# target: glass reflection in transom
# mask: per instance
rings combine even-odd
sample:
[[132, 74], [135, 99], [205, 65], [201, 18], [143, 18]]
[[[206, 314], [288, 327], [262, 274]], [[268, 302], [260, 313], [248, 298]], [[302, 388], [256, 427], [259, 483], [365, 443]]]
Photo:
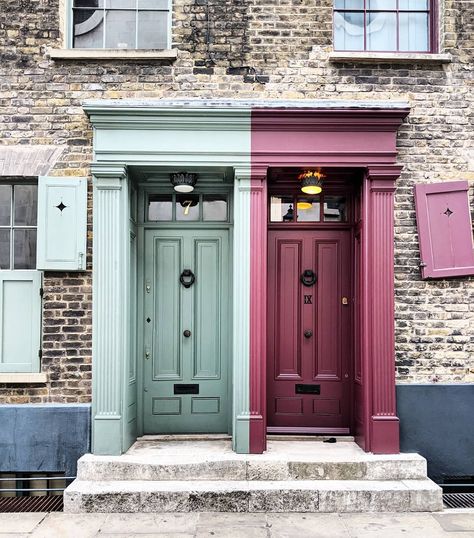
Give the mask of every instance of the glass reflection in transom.
[[293, 196], [276, 195], [272, 195], [270, 202], [270, 222], [292, 222], [294, 219]]
[[320, 197], [318, 196], [309, 197], [308, 195], [304, 197], [298, 197], [297, 204], [297, 222], [320, 222]]

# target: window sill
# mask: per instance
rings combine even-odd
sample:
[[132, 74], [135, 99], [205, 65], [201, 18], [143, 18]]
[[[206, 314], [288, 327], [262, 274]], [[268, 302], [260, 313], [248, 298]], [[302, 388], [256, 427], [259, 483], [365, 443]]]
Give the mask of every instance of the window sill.
[[47, 55], [54, 60], [117, 60], [121, 61], [138, 60], [154, 60], [173, 61], [177, 59], [177, 49], [149, 50], [145, 50], [137, 49], [133, 50], [125, 49], [49, 49]]
[[452, 58], [451, 54], [412, 53], [395, 53], [373, 52], [349, 52], [339, 51], [329, 53], [329, 60], [334, 63], [345, 63], [349, 62], [360, 63], [391, 63], [395, 64], [406, 63], [435, 63], [442, 64], [451, 62]]
[[0, 373], [0, 384], [45, 384], [47, 381], [47, 373]]

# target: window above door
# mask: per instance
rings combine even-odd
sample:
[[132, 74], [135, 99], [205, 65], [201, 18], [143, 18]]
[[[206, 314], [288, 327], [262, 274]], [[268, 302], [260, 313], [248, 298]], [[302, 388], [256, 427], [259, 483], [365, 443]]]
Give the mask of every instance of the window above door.
[[71, 48], [88, 49], [134, 50], [151, 49], [170, 49], [171, 9], [171, 0], [70, 0], [70, 5], [69, 9], [70, 33], [69, 43]]
[[164, 222], [168, 221], [187, 222], [228, 222], [229, 218], [228, 203], [228, 196], [225, 194], [154, 194], [149, 193], [147, 198], [146, 213], [146, 220], [149, 222]]
[[334, 0], [334, 51], [345, 51], [417, 53], [430, 53], [437, 52], [436, 29], [436, 0]]

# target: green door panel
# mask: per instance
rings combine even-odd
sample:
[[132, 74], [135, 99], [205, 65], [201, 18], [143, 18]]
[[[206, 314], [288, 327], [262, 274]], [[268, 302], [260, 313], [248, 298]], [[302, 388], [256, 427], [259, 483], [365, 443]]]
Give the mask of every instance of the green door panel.
[[[145, 258], [144, 369], [144, 433], [218, 433], [228, 431], [228, 376], [230, 357], [229, 334], [229, 302], [230, 286], [228, 230], [177, 230], [150, 230], [146, 232]], [[187, 288], [180, 283], [179, 276], [186, 268], [195, 274], [195, 283]], [[192, 385], [192, 393], [180, 394], [175, 391], [191, 388], [182, 385]], [[190, 335], [185, 337], [185, 331], [189, 331]]]

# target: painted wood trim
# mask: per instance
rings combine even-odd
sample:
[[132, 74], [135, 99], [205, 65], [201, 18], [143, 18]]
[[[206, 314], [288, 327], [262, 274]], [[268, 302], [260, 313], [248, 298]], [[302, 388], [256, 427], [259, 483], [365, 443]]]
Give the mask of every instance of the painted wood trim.
[[250, 295], [252, 299], [250, 305], [250, 412], [251, 416], [250, 429], [250, 453], [263, 453], [266, 449], [266, 378], [267, 332], [267, 183], [266, 179], [267, 168], [252, 168], [251, 184], [250, 225]]
[[101, 166], [96, 164], [91, 167], [94, 178], [93, 228], [94, 232], [93, 254], [94, 258], [93, 273], [93, 427], [92, 436], [94, 454], [120, 455], [123, 450], [122, 442], [123, 432], [123, 387], [124, 375], [127, 365], [125, 354], [128, 349], [127, 329], [125, 325], [127, 308], [129, 251], [130, 246], [129, 231], [128, 210], [128, 192], [125, 166]]
[[371, 379], [364, 379], [369, 389], [365, 396], [372, 399], [366, 402], [366, 408], [370, 413], [370, 450], [375, 453], [399, 453], [399, 420], [396, 414], [395, 379], [394, 303], [394, 203], [395, 181], [400, 176], [401, 166], [387, 166], [385, 167], [368, 167], [365, 192], [367, 206], [366, 215], [368, 225], [365, 230], [366, 248], [364, 253], [367, 279], [367, 284], [364, 320], [366, 324], [366, 345], [363, 352], [365, 356], [366, 372], [370, 371]]
[[235, 172], [234, 195], [234, 221], [233, 292], [233, 449], [238, 453], [249, 453], [250, 447], [250, 400], [249, 387], [250, 365], [250, 321], [249, 317], [250, 309], [250, 224], [251, 200], [250, 202], [251, 180], [250, 168], [237, 168]]

